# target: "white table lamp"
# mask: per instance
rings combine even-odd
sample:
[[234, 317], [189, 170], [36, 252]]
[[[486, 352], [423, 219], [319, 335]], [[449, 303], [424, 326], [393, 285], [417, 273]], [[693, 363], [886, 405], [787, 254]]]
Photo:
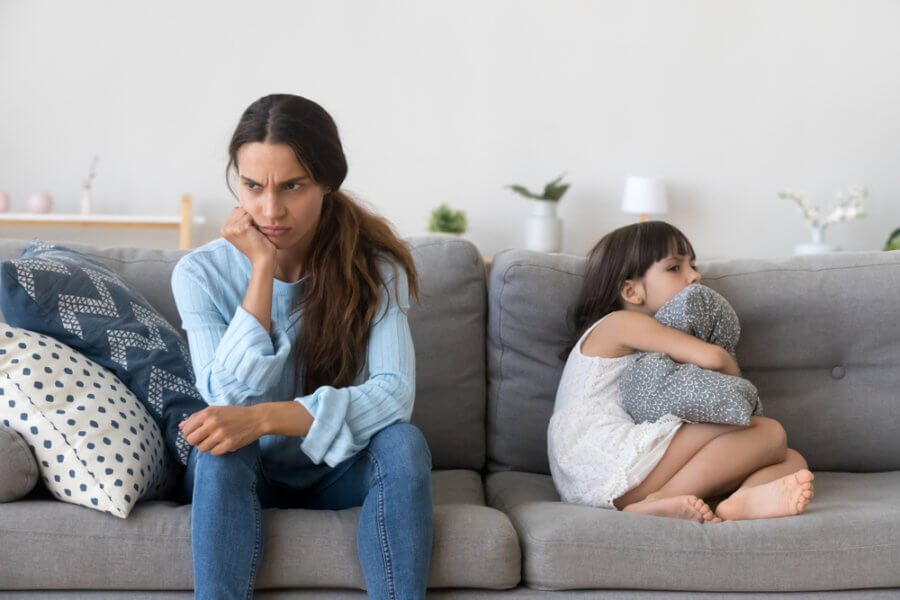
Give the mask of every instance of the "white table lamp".
[[665, 184], [658, 179], [647, 177], [630, 176], [626, 179], [621, 208], [624, 213], [639, 214], [639, 222], [650, 220], [649, 214], [663, 214], [668, 212], [668, 202]]

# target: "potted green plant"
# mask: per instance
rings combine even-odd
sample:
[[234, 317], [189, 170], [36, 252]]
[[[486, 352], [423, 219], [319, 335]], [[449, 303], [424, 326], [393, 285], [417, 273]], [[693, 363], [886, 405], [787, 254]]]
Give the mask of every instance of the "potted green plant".
[[884, 248], [885, 251], [900, 250], [900, 228], [895, 229], [889, 237], [887, 242]]
[[454, 210], [444, 202], [431, 212], [428, 231], [459, 235], [465, 232], [467, 227], [467, 221], [465, 212], [460, 210]]
[[561, 245], [562, 222], [556, 215], [557, 204], [570, 185], [562, 182], [565, 172], [558, 177], [545, 185], [543, 192], [539, 194], [532, 193], [522, 185], [514, 184], [506, 187], [531, 200], [532, 204], [531, 212], [526, 223], [526, 248], [542, 252], [559, 252]]

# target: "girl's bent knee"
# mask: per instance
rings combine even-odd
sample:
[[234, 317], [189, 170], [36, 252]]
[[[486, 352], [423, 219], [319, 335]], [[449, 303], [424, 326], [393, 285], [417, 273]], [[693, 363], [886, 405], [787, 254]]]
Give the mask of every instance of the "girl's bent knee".
[[809, 467], [807, 462], [803, 456], [799, 452], [791, 448], [787, 448], [786, 453], [785, 461], [790, 462], [797, 467], [797, 470], [804, 469], [808, 469]]
[[782, 424], [774, 419], [766, 417], [751, 417], [758, 420], [754, 424], [761, 429], [765, 434], [766, 445], [771, 451], [771, 460], [774, 462], [782, 462], [785, 458], [787, 454], [787, 434]]

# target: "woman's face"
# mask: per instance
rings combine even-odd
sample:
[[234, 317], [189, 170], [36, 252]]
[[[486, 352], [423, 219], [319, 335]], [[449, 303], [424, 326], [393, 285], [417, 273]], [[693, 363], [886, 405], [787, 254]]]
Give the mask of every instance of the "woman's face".
[[689, 285], [700, 282], [701, 276], [694, 268], [693, 261], [690, 256], [673, 254], [654, 263], [647, 271], [642, 279], [637, 281], [635, 289], [643, 300], [642, 304], [636, 306], [635, 309], [652, 316], [669, 300]]
[[242, 145], [237, 152], [237, 161], [240, 180], [239, 195], [240, 205], [251, 217], [262, 233], [268, 237], [279, 250], [288, 250], [309, 242], [314, 234], [320, 218], [324, 194], [331, 190], [315, 182], [299, 162], [289, 145], [264, 142], [253, 142]]

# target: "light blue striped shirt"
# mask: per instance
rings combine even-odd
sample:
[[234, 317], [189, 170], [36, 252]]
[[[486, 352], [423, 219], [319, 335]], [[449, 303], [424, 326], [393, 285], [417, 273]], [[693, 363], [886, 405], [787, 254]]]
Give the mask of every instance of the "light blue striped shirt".
[[[290, 345], [299, 332], [302, 315], [289, 316], [302, 295], [306, 276], [293, 283], [274, 279], [270, 333], [242, 305], [249, 283], [252, 268], [249, 259], [225, 238], [219, 238], [184, 255], [175, 266], [171, 278], [172, 291], [187, 337], [198, 390], [209, 405], [254, 405], [263, 402], [293, 400], [302, 404], [315, 419], [306, 437], [266, 435], [259, 439], [267, 468], [302, 485], [318, 478], [322, 471], [311, 466], [325, 464], [332, 468], [364, 448], [374, 434], [394, 422], [409, 422], [413, 409], [415, 385], [415, 354], [405, 309], [410, 308], [406, 271], [383, 258], [379, 264], [391, 300], [385, 312], [387, 295], [384, 288], [371, 329], [365, 361], [352, 386], [337, 388], [325, 384], [306, 396], [293, 397], [297, 369]], [[307, 477], [295, 471], [306, 466], [312, 470]], [[396, 276], [399, 295], [393, 290]], [[303, 390], [302, 380], [295, 389]]]

